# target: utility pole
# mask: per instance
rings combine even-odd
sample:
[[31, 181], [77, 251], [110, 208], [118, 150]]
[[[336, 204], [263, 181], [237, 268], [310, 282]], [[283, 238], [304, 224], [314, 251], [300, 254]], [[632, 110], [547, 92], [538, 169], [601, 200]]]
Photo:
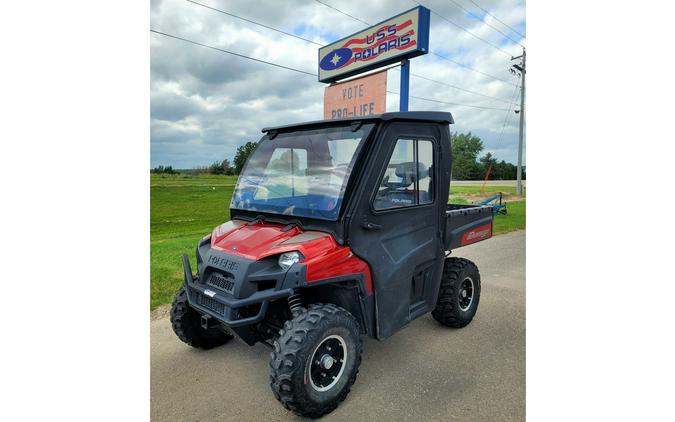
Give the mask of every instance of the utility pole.
[[520, 110], [516, 113], [520, 113], [519, 132], [518, 159], [517, 168], [517, 195], [522, 198], [522, 157], [524, 128], [525, 108], [525, 85], [526, 63], [526, 52], [524, 46], [522, 55], [516, 57], [512, 57], [511, 61], [523, 58], [519, 64], [512, 65], [512, 68], [517, 70], [521, 77], [521, 103]]

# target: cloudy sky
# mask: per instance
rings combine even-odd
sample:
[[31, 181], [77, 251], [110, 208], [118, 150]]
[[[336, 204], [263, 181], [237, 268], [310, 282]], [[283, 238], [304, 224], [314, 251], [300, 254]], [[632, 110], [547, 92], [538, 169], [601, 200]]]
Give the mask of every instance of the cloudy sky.
[[[151, 32], [151, 166], [171, 165], [175, 168], [191, 168], [227, 158], [232, 160], [237, 147], [247, 141], [258, 141], [261, 127], [322, 119], [324, 84], [318, 82], [316, 77], [260, 63], [157, 34]], [[509, 72], [510, 55], [519, 55], [525, 40], [482, 11], [469, 0], [420, 0], [421, 4], [432, 10], [430, 48], [433, 52], [509, 83], [503, 82], [431, 54], [411, 60], [411, 72], [442, 84], [411, 76], [410, 95], [457, 104], [453, 105], [410, 98], [410, 110], [452, 111], [456, 123], [451, 130], [476, 134], [482, 138], [487, 151], [492, 151], [498, 158], [515, 163], [517, 158], [518, 115], [505, 109], [519, 108], [518, 79]], [[252, 24], [184, 0], [151, 0], [151, 29], [212, 46], [312, 73], [317, 71], [317, 45]], [[366, 24], [313, 0], [194, 0], [200, 3], [306, 38], [321, 44], [327, 44], [365, 28]], [[320, 0], [371, 25], [416, 6], [412, 0], [384, 0], [354, 1]], [[525, 35], [525, 5], [523, 0], [473, 0], [479, 5], [520, 33]], [[388, 90], [399, 92], [399, 72], [391, 69], [388, 73]], [[387, 94], [387, 111], [398, 111], [399, 95]], [[467, 29], [483, 41], [454, 26], [439, 15]], [[447, 86], [452, 85], [484, 95], [478, 95]], [[461, 5], [476, 17], [456, 5]], [[508, 35], [512, 40], [491, 27]]]

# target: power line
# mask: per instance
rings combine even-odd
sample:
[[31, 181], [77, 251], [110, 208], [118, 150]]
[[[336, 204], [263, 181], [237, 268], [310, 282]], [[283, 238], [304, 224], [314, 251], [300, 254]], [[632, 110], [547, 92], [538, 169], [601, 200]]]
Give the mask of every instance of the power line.
[[501, 144], [502, 139], [506, 124], [511, 111], [515, 103], [517, 96], [519, 86], [517, 85], [512, 95], [512, 99], [509, 108], [506, 113], [505, 116], [503, 124], [498, 141], [498, 144]]
[[370, 26], [370, 24], [369, 23], [364, 21], [345, 12], [330, 5], [319, 0], [314, 0], [317, 2], [338, 12], [345, 15], [350, 17], [365, 24]]
[[467, 69], [499, 81], [510, 85], [517, 86], [517, 85], [512, 83], [508, 81], [486, 73], [476, 69], [457, 61], [444, 56], [435, 52], [436, 51], [429, 50], [429, 53], [433, 55]]
[[[512, 54], [508, 53], [508, 52], [492, 43], [477, 35], [465, 28], [442, 15], [429, 8], [430, 11], [437, 16], [454, 26], [469, 34], [475, 38], [480, 40], [490, 46], [501, 52], [509, 57], [512, 57]], [[415, 0], [410, 0], [419, 5], [423, 6], [422, 4]]]
[[519, 41], [515, 40], [497, 28], [493, 26], [489, 23], [485, 21], [480, 17], [467, 9], [459, 3], [454, 0], [448, 0], [452, 3], [465, 12], [474, 17], [489, 27], [498, 32], [502, 35], [514, 42], [522, 47], [524, 47]]
[[[320, 46], [324, 46], [323, 45], [308, 39], [265, 25], [253, 20], [242, 17], [229, 12], [208, 6], [193, 0], [185, 0], [191, 3], [204, 7], [253, 24], [258, 25], [277, 32], [300, 39], [307, 42]], [[411, 73], [413, 76], [462, 91], [487, 98], [506, 103], [511, 102], [509, 101], [490, 96], [466, 89], [450, 84], [439, 81], [417, 74]]]
[[481, 96], [487, 98], [509, 104], [510, 102], [509, 100], [505, 100], [495, 97], [490, 96], [466, 89], [450, 84], [428, 78], [424, 76], [412, 73], [410, 73], [411, 75], [421, 79], [427, 80], [435, 83], [453, 88], [462, 91], [475, 95]]
[[[454, 60], [441, 55], [433, 51], [429, 50], [429, 54], [430, 53], [438, 57], [458, 65], [462, 67], [475, 72], [502, 82], [512, 85], [514, 84], [503, 79], [499, 78], [466, 65]], [[371, 24], [329, 5], [318, 0], [314, 0], [319, 3], [328, 7], [344, 15], [363, 23], [367, 25], [371, 25]]]
[[[433, 99], [416, 96], [410, 95], [408, 97], [412, 98], [438, 103], [456, 106], [468, 107], [482, 109], [493, 110], [504, 111], [508, 109], [483, 106], [471, 105], [449, 102]], [[392, 94], [399, 95], [401, 94], [398, 92], [387, 90], [387, 92]]]
[[[433, 51], [429, 50], [429, 54], [430, 53], [438, 57], [467, 69], [483, 75], [495, 79], [495, 80], [515, 86], [514, 84], [505, 80], [486, 73], [478, 70], [454, 60], [446, 57]], [[318, 0], [314, 0], [319, 3], [328, 7], [344, 15], [363, 23], [367, 25], [371, 25], [371, 24], [329, 5]], [[444, 85], [449, 85], [435, 80], [427, 79]], [[498, 101], [509, 102], [504, 100], [498, 99]], [[414, 76], [422, 77], [419, 75], [411, 74]], [[484, 94], [480, 94], [476, 93], [477, 95], [485, 96]], [[464, 90], [473, 93], [475, 92]], [[496, 98], [487, 96], [489, 98]]]
[[323, 45], [314, 41], [276, 28], [239, 16], [229, 12], [206, 5], [192, 0], [185, 0], [191, 3], [201, 6], [238, 19], [260, 26], [283, 34], [289, 36], [311, 43], [319, 46]]
[[255, 58], [241, 54], [219, 48], [211, 46], [187, 39], [155, 30], [150, 29], [151, 32], [186, 42], [204, 47], [236, 56], [252, 60], [258, 62], [289, 70], [317, 77], [317, 74], [308, 72], [301, 70], [278, 64]]
[[499, 19], [495, 16], [491, 14], [485, 9], [472, 0], [468, 0], [472, 3], [477, 7], [488, 15], [492, 17], [503, 25], [507, 27], [513, 32], [519, 35], [525, 39], [525, 35], [519, 32]]
[[[152, 29], [150, 29], [151, 32], [168, 37], [221, 52], [244, 58], [269, 65], [316, 77], [317, 74], [308, 72], [301, 70], [259, 59], [226, 50], [201, 43]], [[483, 109], [502, 110], [506, 110], [501, 108], [497, 108], [456, 103], [442, 101], [409, 95], [409, 97], [428, 101], [451, 105]], [[386, 91], [393, 94], [400, 95], [398, 92], [390, 91]]]

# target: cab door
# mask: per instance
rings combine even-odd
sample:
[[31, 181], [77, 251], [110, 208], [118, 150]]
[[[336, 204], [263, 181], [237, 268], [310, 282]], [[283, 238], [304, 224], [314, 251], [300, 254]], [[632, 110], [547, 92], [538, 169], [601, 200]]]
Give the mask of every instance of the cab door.
[[374, 146], [374, 150], [368, 161], [366, 182], [358, 193], [360, 197], [349, 226], [349, 242], [353, 252], [370, 265], [373, 281], [376, 305], [376, 333], [379, 340], [390, 336], [415, 318], [432, 310], [435, 305], [444, 258], [444, 248], [442, 244], [442, 233], [448, 193], [439, 192], [439, 186], [448, 185], [436, 182], [446, 175], [439, 174], [441, 162], [441, 140], [440, 125], [398, 122], [389, 125]]

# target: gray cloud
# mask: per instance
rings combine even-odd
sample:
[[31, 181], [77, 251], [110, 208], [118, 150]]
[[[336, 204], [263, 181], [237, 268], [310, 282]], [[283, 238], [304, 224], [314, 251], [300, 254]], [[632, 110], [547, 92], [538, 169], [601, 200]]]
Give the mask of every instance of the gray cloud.
[[[232, 157], [238, 145], [259, 139], [261, 127], [322, 118], [324, 86], [314, 77], [270, 66], [151, 33], [151, 166], [162, 164], [182, 168], [189, 168]], [[182, 0], [151, 0], [151, 28], [217, 47], [315, 73], [318, 46], [259, 27]], [[257, 0], [245, 1], [199, 0], [206, 4], [324, 43], [328, 43], [362, 29], [364, 25], [314, 1], [304, 0], [285, 1]], [[457, 123], [452, 131], [471, 131], [481, 136], [487, 149], [497, 154], [499, 159], [515, 162], [516, 156], [518, 116], [511, 112], [502, 140], [498, 141], [506, 111], [484, 110], [411, 99], [410, 110], [451, 110]], [[514, 83], [518, 81], [507, 71], [511, 61], [502, 53], [454, 27], [432, 14], [431, 49], [473, 67]], [[505, 100], [512, 99], [514, 87], [465, 69], [430, 54], [412, 61], [412, 72], [434, 79]], [[467, 15], [450, 2], [423, 0], [423, 4], [515, 55], [519, 54], [520, 48], [481, 22]], [[411, 81], [411, 95], [455, 103], [507, 108], [509, 105], [413, 77]], [[341, 2], [326, 0], [326, 2], [366, 21], [374, 23], [413, 7], [414, 3], [407, 0], [376, 0], [368, 2]], [[480, 4], [511, 26], [524, 25], [524, 3], [520, 0], [483, 0]], [[389, 71], [388, 86], [391, 91], [399, 91], [399, 71]], [[398, 111], [398, 95], [388, 94], [387, 111]], [[488, 16], [485, 20], [506, 32], [505, 28]], [[464, 7], [479, 13], [467, 2]]]
[[160, 91], [152, 92], [151, 99], [151, 114], [154, 119], [173, 121], [178, 121], [192, 115], [198, 114], [204, 110], [190, 98], [173, 92]]

